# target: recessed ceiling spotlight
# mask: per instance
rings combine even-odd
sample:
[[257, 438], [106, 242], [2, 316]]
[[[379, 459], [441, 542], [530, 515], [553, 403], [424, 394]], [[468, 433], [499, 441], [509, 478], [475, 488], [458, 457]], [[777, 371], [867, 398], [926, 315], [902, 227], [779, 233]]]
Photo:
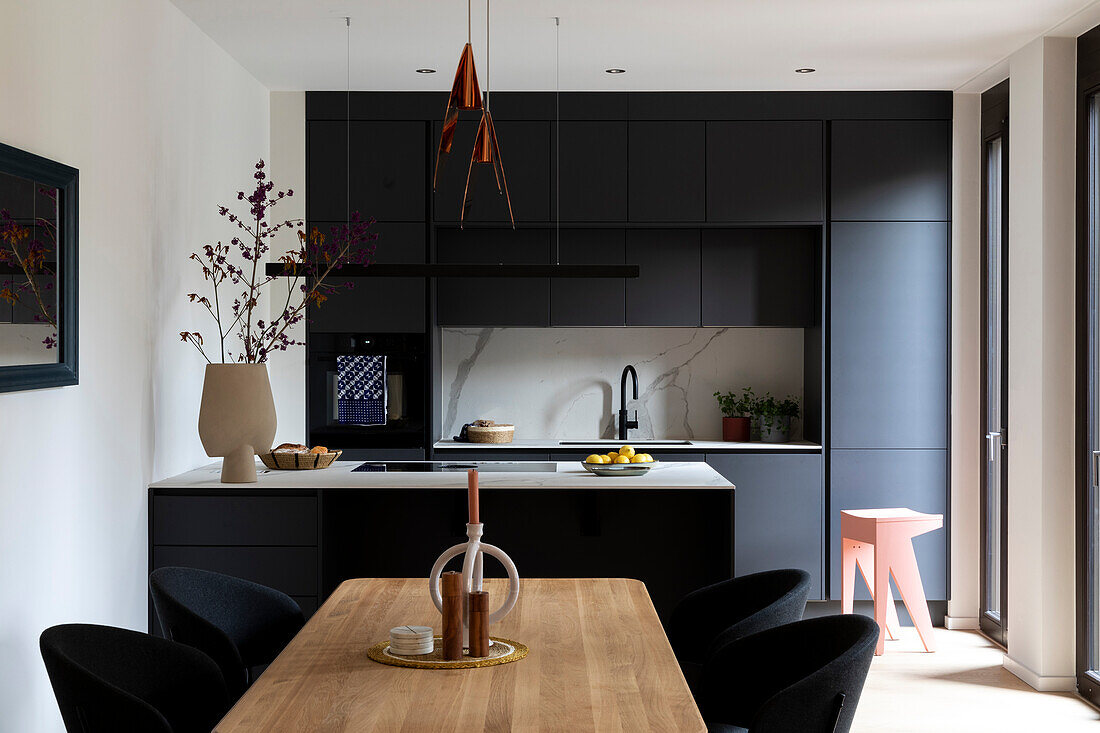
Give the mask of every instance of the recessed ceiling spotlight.
[[817, 70], [814, 68], [805, 67], [803, 68], [799, 68], [795, 70], [795, 73], [804, 74], [814, 73]]
[[414, 71], [420, 74], [431, 74], [436, 73], [436, 70], [431, 68], [419, 68]]
[[609, 68], [605, 70], [605, 73], [612, 74], [623, 74], [627, 70], [620, 68]]

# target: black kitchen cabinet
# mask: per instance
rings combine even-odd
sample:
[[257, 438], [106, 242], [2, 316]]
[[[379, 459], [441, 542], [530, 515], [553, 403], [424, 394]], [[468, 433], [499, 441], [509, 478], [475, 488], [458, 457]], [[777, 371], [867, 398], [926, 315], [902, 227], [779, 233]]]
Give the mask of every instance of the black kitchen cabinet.
[[554, 452], [550, 453], [550, 459], [556, 461], [583, 461], [591, 454], [605, 454], [617, 449], [622, 445], [632, 445], [638, 453], [647, 452], [658, 462], [705, 462], [706, 456], [702, 453], [684, 452], [653, 449], [628, 439], [621, 442], [576, 450]]
[[815, 303], [818, 296], [816, 260], [820, 234], [819, 228], [774, 228], [706, 229], [701, 232], [701, 311], [703, 326], [733, 326], [810, 327], [816, 323]]
[[911, 222], [834, 223], [831, 230], [830, 293], [830, 405], [831, 447], [836, 448], [947, 448], [949, 296], [948, 223]]
[[629, 122], [629, 157], [628, 164], [629, 220], [636, 222], [702, 222], [706, 214], [706, 198], [705, 123], [701, 121], [677, 122], [647, 122]]
[[[310, 331], [317, 333], [367, 332], [372, 333], [423, 333], [426, 328], [426, 306], [425, 283], [424, 278], [380, 277], [350, 279], [352, 287], [340, 289], [319, 307], [311, 305], [309, 309]], [[370, 229], [380, 236], [373, 244], [375, 253], [371, 261], [376, 263], [393, 264], [424, 263], [426, 250], [426, 225], [416, 223], [377, 222]], [[327, 236], [331, 236], [332, 221], [310, 224]], [[329, 278], [341, 285], [344, 280], [336, 270]]]
[[[830, 558], [830, 598], [841, 599], [840, 514], [841, 510], [904, 507], [926, 513], [945, 515], [945, 527], [912, 539], [925, 594], [928, 600], [948, 600], [948, 525], [946, 521], [948, 506], [947, 478], [948, 472], [948, 452], [944, 450], [832, 450], [830, 460], [830, 510], [829, 514]], [[857, 575], [855, 598], [865, 600], [870, 598], [865, 585]]]
[[[623, 326], [626, 322], [626, 280], [622, 278], [551, 278], [551, 326]], [[625, 264], [625, 229], [565, 229], [560, 232], [560, 263], [565, 264]]]
[[[440, 278], [437, 282], [437, 321], [440, 326], [530, 326], [550, 326], [550, 278]], [[543, 229], [525, 229], [513, 230], [509, 228], [478, 229], [467, 227], [463, 229], [437, 229], [437, 259], [439, 263], [512, 264], [547, 264], [550, 260], [550, 231]]]
[[948, 221], [950, 216], [951, 152], [951, 120], [837, 120], [832, 123], [831, 178], [831, 216], [832, 220]]
[[631, 229], [626, 232], [626, 262], [640, 265], [640, 277], [626, 281], [626, 320], [628, 326], [699, 326], [701, 322], [700, 299], [700, 232], [696, 229]]
[[595, 122], [567, 121], [561, 123], [560, 138], [560, 194], [561, 198], [560, 219], [566, 222], [626, 222], [628, 212], [627, 189], [627, 122]]
[[[349, 149], [349, 122], [312, 120], [307, 123], [307, 178], [309, 185], [307, 200], [307, 219], [319, 221], [344, 221], [350, 213], [358, 211], [364, 220], [373, 217], [380, 221], [426, 221], [425, 167], [427, 124], [421, 121], [351, 121]], [[348, 166], [349, 157], [351, 162], [350, 177]], [[347, 195], [350, 182], [350, 203]]]
[[708, 222], [820, 222], [824, 216], [824, 167], [822, 123], [817, 121], [711, 121], [706, 123], [706, 218]]
[[707, 454], [707, 463], [736, 486], [734, 501], [734, 576], [782, 568], [799, 568], [811, 574], [810, 599], [824, 599], [823, 570], [823, 491], [821, 454]]
[[[494, 121], [515, 222], [545, 222], [550, 220], [550, 189], [551, 185], [550, 146], [550, 123], [546, 121], [502, 121]], [[475, 118], [458, 122], [451, 153], [446, 155], [436, 184], [434, 202], [434, 218], [436, 222], [453, 223], [459, 221], [464, 199], [472, 149], [479, 121]], [[469, 181], [470, 205], [465, 218], [466, 224], [509, 222], [508, 204], [499, 192], [491, 165], [475, 165]], [[430, 163], [429, 186], [435, 170], [435, 158], [442, 123], [436, 122], [434, 128], [434, 137]]]

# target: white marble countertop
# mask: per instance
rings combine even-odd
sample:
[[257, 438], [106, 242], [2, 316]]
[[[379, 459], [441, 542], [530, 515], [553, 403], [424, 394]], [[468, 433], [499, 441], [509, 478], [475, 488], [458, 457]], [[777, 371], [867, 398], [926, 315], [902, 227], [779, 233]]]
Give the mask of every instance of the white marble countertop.
[[[449, 472], [352, 472], [362, 461], [338, 461], [329, 468], [320, 470], [275, 471], [258, 464], [258, 482], [251, 484], [224, 484], [219, 481], [220, 461], [152, 484], [149, 488], [196, 489], [235, 489], [245, 491], [252, 489], [335, 489], [390, 488], [415, 489], [466, 488], [467, 476], [464, 470]], [[600, 477], [588, 472], [576, 462], [557, 462], [554, 472], [481, 472], [479, 482], [480, 488], [567, 489], [587, 488], [608, 489], [717, 489], [732, 490], [734, 486], [706, 463], [698, 462], [664, 462], [657, 463], [646, 475], [630, 477]]]
[[772, 451], [802, 451], [813, 452], [822, 450], [821, 444], [804, 441], [795, 441], [783, 443], [708, 441], [691, 440], [689, 444], [674, 442], [665, 443], [640, 439], [621, 441], [616, 439], [585, 442], [570, 440], [568, 445], [563, 445], [560, 439], [518, 440], [504, 444], [491, 444], [460, 442], [449, 439], [439, 441], [434, 444], [435, 450], [471, 450], [475, 451], [501, 449], [541, 450], [557, 452], [578, 451], [597, 449], [602, 453], [627, 443], [639, 450], [650, 451], [662, 451], [677, 450], [686, 452], [751, 451], [767, 452]]

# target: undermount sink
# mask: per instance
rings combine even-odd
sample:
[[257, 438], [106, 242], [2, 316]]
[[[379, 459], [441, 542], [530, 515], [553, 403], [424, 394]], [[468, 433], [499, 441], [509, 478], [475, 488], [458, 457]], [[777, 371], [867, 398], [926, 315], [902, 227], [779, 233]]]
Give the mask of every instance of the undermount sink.
[[617, 445], [628, 444], [634, 446], [649, 446], [653, 445], [670, 446], [678, 446], [676, 445], [689, 446], [694, 444], [690, 441], [684, 440], [632, 440], [628, 439], [624, 441], [615, 439], [596, 439], [598, 440], [580, 441], [558, 441], [558, 445], [564, 446], [573, 445], [583, 446], [592, 445]]

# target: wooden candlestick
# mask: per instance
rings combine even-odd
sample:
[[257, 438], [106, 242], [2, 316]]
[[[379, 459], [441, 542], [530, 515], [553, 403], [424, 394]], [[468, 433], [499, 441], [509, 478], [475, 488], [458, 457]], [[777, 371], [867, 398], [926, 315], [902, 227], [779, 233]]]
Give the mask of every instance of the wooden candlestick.
[[489, 633], [488, 629], [489, 605], [489, 593], [485, 591], [474, 591], [469, 593], [469, 653], [471, 657], [486, 657], [489, 653]]
[[463, 601], [462, 574], [453, 570], [441, 574], [442, 596], [442, 639], [444, 660], [461, 660], [463, 656]]
[[480, 524], [479, 513], [478, 473], [475, 468], [468, 470], [468, 492], [469, 514], [469, 524]]

